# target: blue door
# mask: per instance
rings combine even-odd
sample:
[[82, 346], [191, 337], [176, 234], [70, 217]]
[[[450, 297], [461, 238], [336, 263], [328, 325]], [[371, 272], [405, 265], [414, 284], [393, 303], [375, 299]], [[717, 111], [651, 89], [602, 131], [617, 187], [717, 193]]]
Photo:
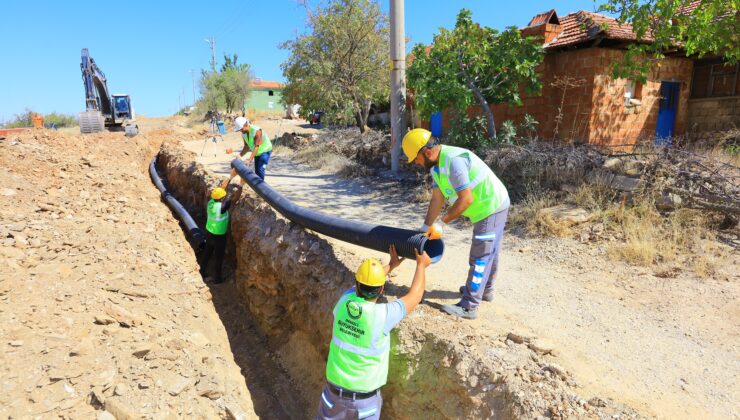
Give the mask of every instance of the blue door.
[[661, 81], [659, 110], [657, 120], [655, 144], [660, 145], [670, 144], [670, 139], [674, 133], [674, 126], [679, 96], [679, 82], [671, 82]]
[[442, 116], [442, 112], [436, 112], [431, 115], [430, 122], [430, 130], [433, 136], [440, 138], [443, 133]]

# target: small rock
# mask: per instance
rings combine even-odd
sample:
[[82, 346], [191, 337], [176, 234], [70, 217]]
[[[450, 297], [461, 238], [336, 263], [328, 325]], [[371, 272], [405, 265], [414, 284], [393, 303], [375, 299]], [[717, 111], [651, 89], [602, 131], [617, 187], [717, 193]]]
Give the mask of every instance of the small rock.
[[124, 396], [128, 392], [128, 388], [125, 384], [121, 383], [118, 383], [114, 388], [114, 395], [119, 396]]
[[101, 411], [97, 416], [97, 420], [116, 420], [116, 417], [112, 414], [107, 411]]
[[518, 333], [512, 332], [511, 332], [507, 334], [507, 339], [512, 341], [513, 342], [518, 344], [522, 344], [531, 340], [527, 337]]
[[140, 419], [142, 416], [135, 411], [130, 407], [125, 404], [116, 397], [112, 397], [105, 400], [105, 410], [109, 412], [118, 420], [133, 420]]
[[551, 219], [567, 222], [573, 224], [582, 223], [588, 221], [590, 217], [590, 213], [585, 209], [572, 205], [564, 204], [540, 210], [539, 215], [547, 215], [553, 218]]
[[617, 190], [630, 192], [639, 189], [640, 185], [640, 179], [626, 176], [619, 175], [615, 175], [611, 182], [611, 187]]
[[225, 387], [220, 383], [217, 377], [210, 375], [206, 377], [201, 379], [196, 388], [198, 395], [206, 397], [210, 399], [215, 400], [219, 398], [223, 395], [225, 391]]
[[19, 347], [23, 346], [24, 342], [21, 340], [12, 340], [14, 341], [10, 341], [8, 344], [13, 347]]
[[567, 371], [562, 367], [558, 365], [553, 363], [554, 364], [549, 364], [544, 366], [544, 370], [549, 371], [558, 376], [562, 379], [565, 380], [567, 377]]
[[0, 195], [5, 196], [13, 196], [17, 194], [16, 190], [8, 188], [1, 188], [0, 191]]
[[107, 325], [111, 324], [116, 323], [116, 320], [109, 316], [100, 314], [101, 315], [95, 315], [94, 318], [94, 323], [100, 325]]
[[541, 339], [537, 339], [529, 343], [528, 342], [528, 347], [535, 352], [541, 355], [545, 355], [551, 353], [553, 349], [553, 345], [545, 340]]
[[146, 345], [148, 346], [141, 347], [132, 353], [135, 357], [142, 358], [146, 355], [151, 351], [151, 346]]
[[178, 395], [191, 386], [192, 382], [191, 378], [178, 377], [172, 385], [168, 389], [168, 393], [172, 396], [176, 396]]
[[607, 406], [607, 403], [602, 399], [598, 397], [594, 397], [589, 400], [588, 399], [588, 404], [595, 407], [600, 407], [602, 408]]
[[616, 157], [614, 157], [606, 160], [602, 166], [607, 169], [619, 169], [622, 165], [623, 163], [621, 159]]

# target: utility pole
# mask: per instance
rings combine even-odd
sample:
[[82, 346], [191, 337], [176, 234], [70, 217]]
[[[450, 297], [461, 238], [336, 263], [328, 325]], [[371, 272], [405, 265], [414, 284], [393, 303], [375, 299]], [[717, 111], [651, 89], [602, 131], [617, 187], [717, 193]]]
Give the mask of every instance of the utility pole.
[[192, 83], [193, 101], [192, 104], [194, 107], [196, 100], [195, 94], [195, 90], [194, 73], [195, 73], [193, 69], [191, 69], [190, 71], [191, 75]]
[[215, 46], [216, 44], [215, 37], [212, 36], [208, 39], [204, 39], [205, 42], [210, 44], [211, 49], [212, 53], [212, 58], [211, 65], [213, 73], [217, 72], [216, 71], [216, 51]]
[[391, 168], [393, 172], [398, 172], [401, 152], [401, 143], [406, 130], [406, 94], [405, 71], [406, 56], [405, 47], [404, 10], [404, 0], [390, 0], [390, 23], [391, 27], [390, 42], [391, 76], [391, 128], [393, 143], [391, 154]]

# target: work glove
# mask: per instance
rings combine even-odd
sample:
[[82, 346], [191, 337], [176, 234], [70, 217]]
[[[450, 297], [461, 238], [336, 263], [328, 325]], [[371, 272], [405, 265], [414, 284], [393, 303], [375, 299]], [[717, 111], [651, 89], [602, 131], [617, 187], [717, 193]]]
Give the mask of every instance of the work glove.
[[[429, 239], [434, 240], [441, 239], [443, 235], [443, 229], [441, 223], [435, 223], [431, 226], [422, 226], [422, 231], [424, 232], [424, 236], [428, 237]], [[423, 229], [426, 228], [426, 230]]]

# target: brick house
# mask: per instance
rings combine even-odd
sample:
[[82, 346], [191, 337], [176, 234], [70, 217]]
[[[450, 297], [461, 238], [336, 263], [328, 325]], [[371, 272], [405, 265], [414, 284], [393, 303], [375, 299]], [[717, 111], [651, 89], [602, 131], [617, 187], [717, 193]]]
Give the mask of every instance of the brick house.
[[[668, 57], [650, 71], [645, 84], [623, 79], [615, 79], [610, 76], [610, 65], [623, 59], [628, 44], [636, 42], [636, 36], [629, 25], [621, 25], [613, 18], [587, 11], [572, 13], [560, 18], [554, 9], [536, 16], [521, 30], [523, 35], [542, 37], [545, 55], [540, 71], [543, 88], [538, 96], [522, 94], [523, 106], [510, 106], [506, 104], [491, 105], [497, 128], [507, 119], [519, 124], [528, 113], [539, 122], [538, 134], [541, 138], [584, 142], [603, 145], [633, 145], [640, 139], [663, 138], [701, 132], [740, 125], [740, 103], [737, 65], [730, 69], [721, 65], [721, 59], [697, 61], [677, 55]], [[432, 116], [432, 121], [421, 124], [437, 132], [446, 130], [449, 124], [447, 111]], [[723, 121], [709, 124], [704, 113], [722, 106]], [[473, 106], [467, 114], [476, 115], [481, 112]], [[714, 95], [730, 94], [730, 98], [716, 99]], [[696, 81], [692, 85], [692, 75]]]

